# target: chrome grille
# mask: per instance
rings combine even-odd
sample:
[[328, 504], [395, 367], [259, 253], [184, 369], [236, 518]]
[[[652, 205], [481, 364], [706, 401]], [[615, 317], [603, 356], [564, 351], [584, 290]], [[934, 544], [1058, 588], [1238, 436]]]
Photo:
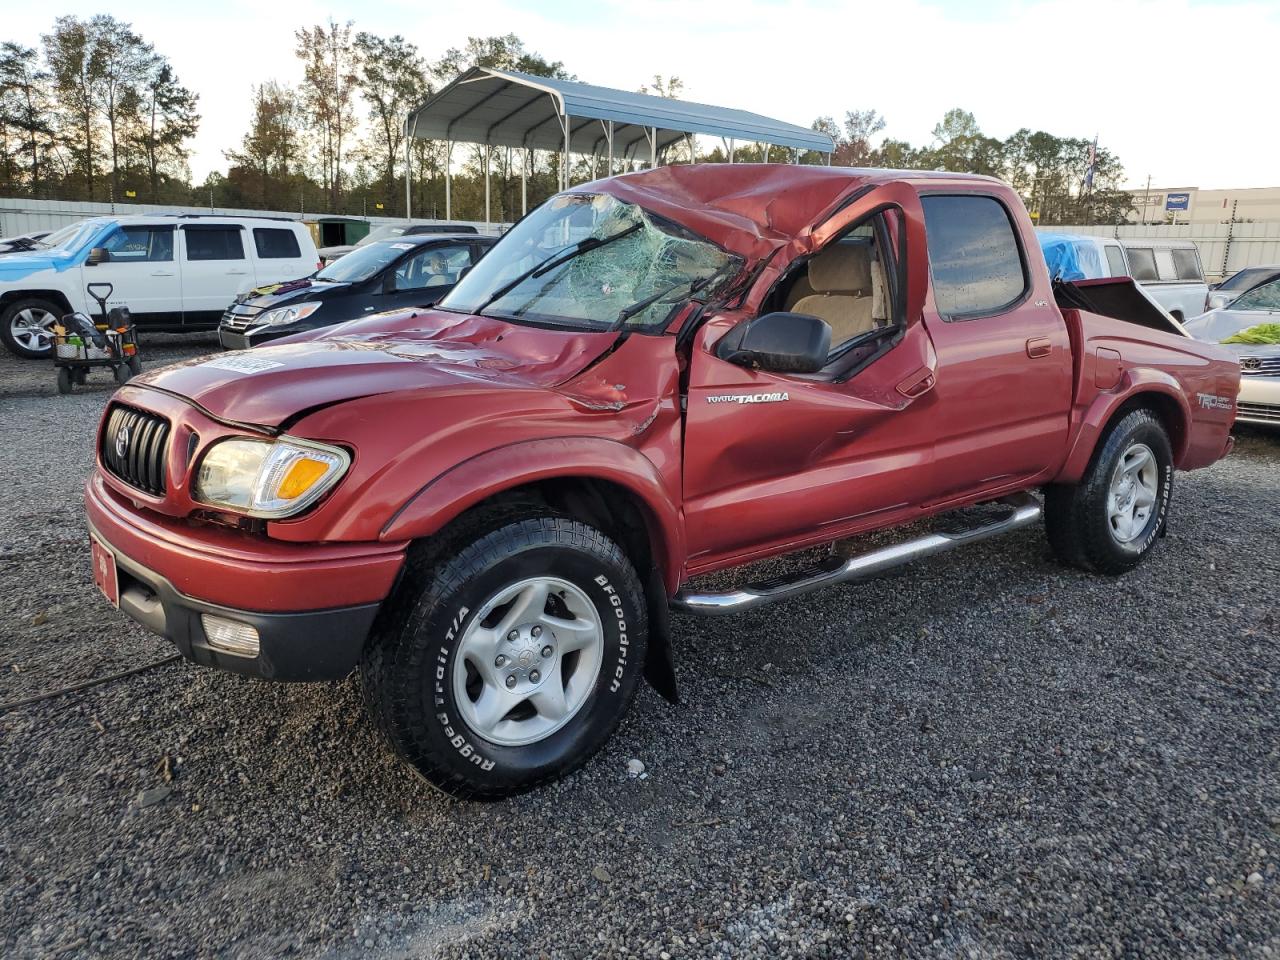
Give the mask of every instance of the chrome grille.
[[1257, 357], [1253, 356], [1242, 356], [1240, 359], [1242, 376], [1280, 377], [1280, 356]]
[[108, 471], [125, 482], [148, 493], [159, 496], [165, 493], [165, 477], [170, 427], [168, 421], [158, 415], [120, 404], [110, 407], [106, 425], [103, 431], [100, 452], [102, 462]]
[[233, 304], [223, 315], [221, 319], [221, 326], [226, 329], [241, 331], [249, 326], [261, 311], [261, 307], [253, 307], [242, 304]]
[[1280, 406], [1237, 401], [1237, 419], [1273, 423], [1280, 423]]

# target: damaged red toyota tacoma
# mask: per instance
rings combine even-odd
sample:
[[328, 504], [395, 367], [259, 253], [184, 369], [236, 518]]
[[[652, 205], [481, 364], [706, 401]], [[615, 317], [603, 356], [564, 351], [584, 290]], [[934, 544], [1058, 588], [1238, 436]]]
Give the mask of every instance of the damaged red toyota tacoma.
[[[1067, 564], [1116, 575], [1143, 561], [1165, 529], [1175, 471], [1205, 467], [1229, 453], [1240, 370], [1226, 348], [1191, 340], [1123, 279], [1065, 284], [1051, 280], [1019, 196], [995, 179], [934, 173], [741, 164], [666, 167], [585, 184], [555, 196], [514, 227], [437, 307], [384, 313], [254, 350], [183, 362], [132, 380], [107, 405], [86, 495], [95, 577], [111, 601], [198, 663], [273, 680], [326, 680], [360, 670], [370, 712], [396, 752], [432, 784], [457, 796], [490, 799], [527, 789], [578, 767], [612, 734], [644, 676], [670, 699], [676, 694], [668, 610], [727, 615], [1019, 528], [1043, 518], [1054, 553]], [[822, 545], [834, 547], [809, 567], [723, 590], [701, 590], [695, 577]], [[852, 537], [908, 523], [898, 542], [859, 551]]]

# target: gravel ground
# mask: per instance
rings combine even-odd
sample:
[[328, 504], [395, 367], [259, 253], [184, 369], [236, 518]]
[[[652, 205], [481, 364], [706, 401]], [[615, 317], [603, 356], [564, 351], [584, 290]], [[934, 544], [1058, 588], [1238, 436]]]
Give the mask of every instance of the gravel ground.
[[[501, 805], [454, 803], [431, 792], [389, 756], [362, 715], [356, 682], [281, 687], [175, 663], [80, 693], [0, 713], [0, 954], [7, 958], [69, 956], [321, 957], [849, 956], [990, 957], [1280, 956], [1280, 664], [1276, 604], [1280, 574], [1280, 436], [1244, 431], [1232, 459], [1178, 479], [1170, 535], [1147, 566], [1117, 581], [1056, 567], [1038, 528], [919, 564], [888, 580], [831, 591], [731, 620], [674, 619], [684, 704], [673, 708], [647, 690], [603, 754], [568, 780]], [[51, 369], [0, 357], [0, 703], [147, 662], [171, 652], [97, 599], [91, 582], [77, 491], [91, 463], [91, 432], [111, 388], [102, 378], [68, 398], [55, 395]], [[211, 340], [151, 340], [148, 363], [209, 351]], [[625, 773], [633, 757], [647, 766], [643, 780]]]

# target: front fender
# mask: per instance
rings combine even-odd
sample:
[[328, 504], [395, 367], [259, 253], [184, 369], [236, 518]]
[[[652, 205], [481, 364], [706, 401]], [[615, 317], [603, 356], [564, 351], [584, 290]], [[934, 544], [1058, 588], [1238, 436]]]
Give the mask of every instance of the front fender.
[[1127, 369], [1118, 385], [1111, 391], [1097, 394], [1084, 410], [1075, 431], [1075, 436], [1066, 460], [1053, 482], [1071, 484], [1080, 482], [1103, 433], [1117, 411], [1132, 400], [1145, 394], [1158, 396], [1159, 411], [1165, 414], [1176, 411], [1176, 421], [1168, 424], [1175, 465], [1181, 466], [1185, 456], [1190, 429], [1192, 414], [1183, 389], [1174, 377], [1161, 370], [1144, 367]]
[[588, 437], [560, 437], [517, 442], [481, 453], [455, 466], [428, 482], [388, 521], [378, 536], [385, 541], [412, 540], [432, 535], [468, 509], [500, 493], [540, 481], [586, 477], [610, 482], [631, 491], [643, 508], [654, 550], [669, 595], [677, 591], [682, 576], [685, 553], [683, 523], [680, 509], [667, 490], [655, 465], [639, 451], [617, 441]]

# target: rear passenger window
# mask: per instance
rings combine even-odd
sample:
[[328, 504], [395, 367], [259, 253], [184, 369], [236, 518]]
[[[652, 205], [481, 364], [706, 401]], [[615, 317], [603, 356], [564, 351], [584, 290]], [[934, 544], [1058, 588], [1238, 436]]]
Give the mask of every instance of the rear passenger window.
[[1151, 282], [1158, 279], [1156, 270], [1155, 257], [1153, 250], [1149, 248], [1129, 248], [1128, 255], [1133, 279], [1140, 282]]
[[1191, 249], [1175, 249], [1171, 252], [1176, 273], [1177, 279], [1184, 280], [1198, 281], [1203, 279], [1200, 263], [1195, 251]]
[[245, 259], [240, 227], [204, 226], [188, 226], [183, 228], [186, 241], [187, 261], [221, 261]]
[[1014, 304], [1026, 290], [1027, 280], [1013, 225], [1004, 206], [992, 197], [975, 196], [927, 196], [922, 198], [935, 299], [939, 313], [951, 318], [998, 313]]
[[254, 228], [253, 233], [257, 255], [261, 259], [296, 259], [301, 257], [301, 251], [295, 234], [291, 230], [276, 228]]
[[1106, 245], [1105, 250], [1110, 277], [1124, 277], [1128, 275], [1122, 251], [1118, 246], [1112, 245]]

